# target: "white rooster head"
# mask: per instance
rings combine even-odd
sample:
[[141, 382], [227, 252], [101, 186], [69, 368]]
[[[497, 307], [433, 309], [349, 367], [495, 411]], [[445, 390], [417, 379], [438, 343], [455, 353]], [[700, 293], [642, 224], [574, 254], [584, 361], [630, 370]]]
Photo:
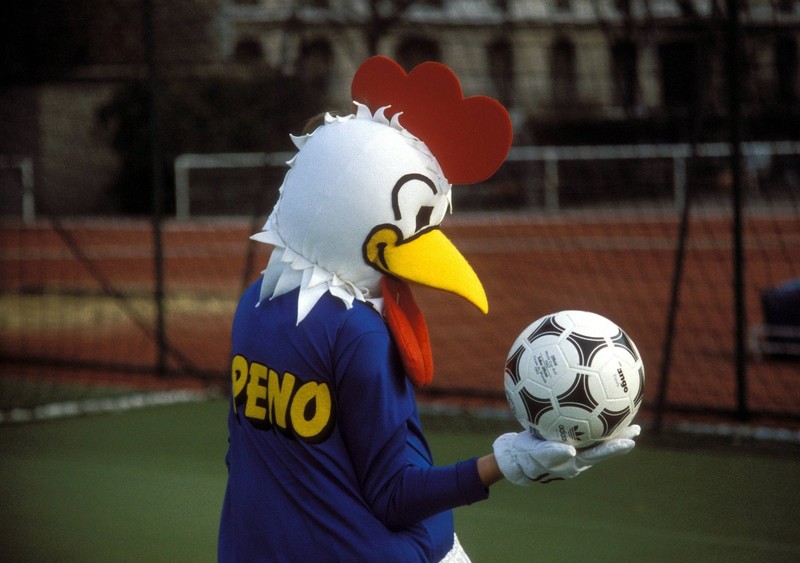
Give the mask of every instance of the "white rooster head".
[[485, 312], [489, 309], [483, 287], [469, 264], [438, 228], [451, 204], [451, 183], [474, 183], [489, 177], [502, 164], [511, 142], [511, 127], [507, 112], [499, 103], [484, 97], [463, 98], [458, 80], [447, 67], [438, 63], [423, 63], [407, 74], [396, 63], [384, 57], [371, 57], [358, 69], [351, 88], [357, 112], [343, 117], [325, 116], [324, 124], [307, 136], [292, 138], [299, 149], [281, 186], [279, 199], [262, 231], [252, 238], [276, 246], [262, 282], [261, 299], [272, 298], [299, 287], [298, 324], [324, 293], [329, 291], [350, 307], [353, 300], [380, 299], [382, 277], [411, 281], [459, 294]]

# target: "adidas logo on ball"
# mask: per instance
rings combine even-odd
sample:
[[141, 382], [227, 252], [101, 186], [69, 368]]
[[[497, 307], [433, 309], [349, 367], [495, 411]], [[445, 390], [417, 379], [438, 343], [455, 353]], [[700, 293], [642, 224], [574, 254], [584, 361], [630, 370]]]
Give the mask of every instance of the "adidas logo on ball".
[[577, 425], [572, 427], [567, 430], [563, 425], [559, 425], [559, 433], [560, 433], [562, 442], [568, 442], [568, 438], [573, 441], [581, 441], [585, 433], [579, 431]]
[[619, 377], [621, 385], [623, 390], [627, 393], [629, 389], [626, 381], [624, 373], [621, 367], [617, 367], [617, 373]]

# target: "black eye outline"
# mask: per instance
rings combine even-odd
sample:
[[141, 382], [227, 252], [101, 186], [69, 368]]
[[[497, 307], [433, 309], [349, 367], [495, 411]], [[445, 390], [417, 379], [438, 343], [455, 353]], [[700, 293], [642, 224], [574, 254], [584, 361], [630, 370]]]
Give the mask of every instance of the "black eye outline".
[[[394, 213], [394, 220], [401, 220], [401, 214], [399, 206], [399, 191], [405, 184], [411, 181], [416, 180], [423, 182], [429, 187], [434, 195], [438, 193], [435, 184], [430, 178], [418, 173], [412, 173], [403, 176], [397, 181], [392, 190], [392, 206]], [[422, 206], [417, 216], [417, 229], [419, 231], [422, 212], [427, 206]], [[433, 207], [427, 213], [427, 221], [429, 222]]]
[[430, 225], [432, 215], [434, 208], [433, 206], [421, 206], [417, 214], [416, 219], [416, 224], [415, 231], [419, 231], [424, 228]]

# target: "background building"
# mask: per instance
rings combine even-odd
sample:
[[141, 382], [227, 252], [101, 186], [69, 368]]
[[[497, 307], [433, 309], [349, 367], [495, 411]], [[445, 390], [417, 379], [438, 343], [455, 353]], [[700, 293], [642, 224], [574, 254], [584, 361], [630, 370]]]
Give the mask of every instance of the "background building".
[[[729, 21], [724, 0], [385, 0], [182, 0], [176, 3], [121, 0], [33, 0], [7, 8], [2, 37], [0, 108], [0, 154], [4, 155], [2, 213], [15, 215], [21, 207], [19, 160], [32, 161], [38, 205], [76, 214], [145, 212], [151, 207], [146, 85], [151, 67], [158, 78], [164, 178], [169, 185], [172, 159], [180, 153], [289, 150], [286, 133], [297, 130], [301, 117], [349, 104], [349, 82], [359, 63], [373, 52], [398, 60], [408, 70], [423, 60], [437, 60], [452, 66], [461, 79], [466, 94], [483, 93], [497, 97], [512, 111], [518, 145], [623, 144], [723, 140], [727, 138]], [[747, 139], [792, 140], [800, 128], [800, 3], [792, 0], [742, 0], [740, 11], [742, 57], [735, 79], [742, 89], [745, 135]]]
[[[666, 121], [684, 118], [697, 106], [710, 118], [721, 116], [726, 108], [725, 56], [727, 51], [727, 17], [723, 1], [635, 0], [600, 2], [593, 0], [453, 0], [378, 3], [354, 0], [304, 2], [247, 0], [224, 5], [221, 10], [223, 59], [266, 65], [299, 75], [326, 93], [332, 103], [347, 103], [347, 82], [360, 61], [373, 52], [391, 55], [407, 69], [424, 60], [441, 60], [456, 70], [467, 92], [489, 92], [514, 110], [519, 120], [553, 124], [600, 122], [625, 123], [648, 121], [660, 131], [637, 131], [636, 135], [673, 140], [687, 133], [680, 123]], [[739, 68], [749, 117], [797, 116], [800, 2], [753, 0], [741, 4], [745, 65]], [[541, 134], [533, 126], [525, 133], [534, 139], [544, 136], [558, 140], [559, 134], [549, 128]], [[786, 135], [791, 129], [763, 129], [759, 135]], [[582, 142], [603, 142], [603, 133]], [[618, 143], [617, 134], [606, 140]]]

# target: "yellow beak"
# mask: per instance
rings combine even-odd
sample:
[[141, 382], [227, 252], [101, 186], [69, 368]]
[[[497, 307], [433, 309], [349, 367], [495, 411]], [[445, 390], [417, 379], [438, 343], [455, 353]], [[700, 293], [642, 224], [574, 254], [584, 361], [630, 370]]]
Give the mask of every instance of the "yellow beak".
[[406, 240], [395, 226], [383, 225], [373, 230], [363, 245], [364, 257], [372, 266], [385, 273], [399, 278], [456, 294], [466, 299], [485, 314], [488, 312], [488, 301], [483, 287], [477, 275], [464, 257], [439, 229], [430, 230]]

